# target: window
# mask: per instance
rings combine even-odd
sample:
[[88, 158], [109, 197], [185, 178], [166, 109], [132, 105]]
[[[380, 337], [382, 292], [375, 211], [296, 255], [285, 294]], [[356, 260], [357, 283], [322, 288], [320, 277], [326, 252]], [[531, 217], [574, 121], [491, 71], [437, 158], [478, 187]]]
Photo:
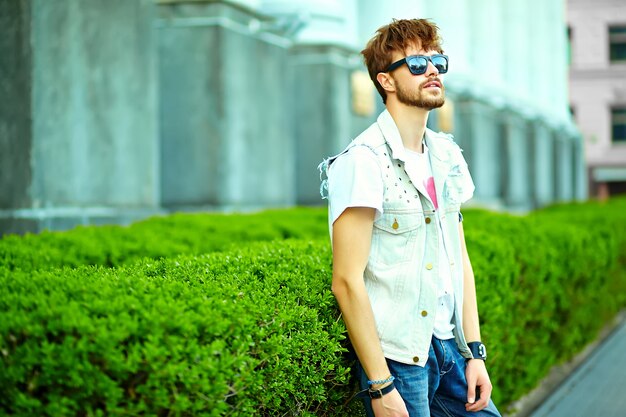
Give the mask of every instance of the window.
[[626, 143], [626, 107], [612, 109], [612, 141], [615, 143]]
[[569, 25], [567, 28], [567, 55], [568, 63], [571, 67], [572, 61], [572, 29]]
[[626, 63], [626, 25], [622, 26], [617, 26], [609, 27], [610, 56], [610, 61], [615, 63], [620, 62]]

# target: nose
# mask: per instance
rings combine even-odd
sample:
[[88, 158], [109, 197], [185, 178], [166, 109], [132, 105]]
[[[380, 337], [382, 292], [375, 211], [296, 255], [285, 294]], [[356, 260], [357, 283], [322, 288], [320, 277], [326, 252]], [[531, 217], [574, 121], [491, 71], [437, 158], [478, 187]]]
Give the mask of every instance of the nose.
[[435, 76], [439, 75], [439, 72], [435, 65], [433, 63], [431, 59], [428, 59], [426, 75], [429, 77], [431, 76]]

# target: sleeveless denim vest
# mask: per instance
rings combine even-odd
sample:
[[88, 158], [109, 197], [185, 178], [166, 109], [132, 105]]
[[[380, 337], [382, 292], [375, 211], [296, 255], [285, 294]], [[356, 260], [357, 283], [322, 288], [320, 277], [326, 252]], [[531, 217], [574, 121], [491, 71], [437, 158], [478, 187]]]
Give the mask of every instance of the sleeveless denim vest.
[[[453, 319], [455, 338], [462, 356], [472, 358], [462, 330], [463, 282], [463, 268], [460, 237], [458, 229], [460, 205], [473, 196], [474, 186], [461, 150], [449, 135], [426, 129], [425, 140], [429, 150], [441, 222], [441, 230], [438, 226], [434, 208], [425, 189], [415, 176], [415, 168], [408, 159], [397, 128], [390, 114], [385, 110], [371, 126], [349, 144], [343, 152], [325, 160], [319, 165], [322, 197], [327, 198], [328, 181], [342, 181], [332, 176], [332, 164], [335, 159], [357, 146], [367, 147], [376, 157], [384, 183], [383, 213], [374, 223], [369, 259], [364, 272], [364, 281], [373, 310], [378, 334], [385, 357], [403, 363], [425, 366], [428, 356], [438, 299], [437, 294], [438, 271], [442, 268], [450, 268], [455, 300]], [[443, 239], [449, 262], [443, 266], [439, 260], [439, 239]], [[329, 228], [332, 236], [332, 224]]]

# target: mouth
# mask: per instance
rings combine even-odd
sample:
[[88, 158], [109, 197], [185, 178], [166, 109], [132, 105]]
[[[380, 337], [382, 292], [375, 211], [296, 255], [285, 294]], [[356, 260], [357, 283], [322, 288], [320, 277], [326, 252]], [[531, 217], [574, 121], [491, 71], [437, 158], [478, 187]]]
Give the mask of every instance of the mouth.
[[423, 88], [437, 88], [441, 89], [442, 87], [442, 83], [437, 80], [427, 81], [423, 86]]

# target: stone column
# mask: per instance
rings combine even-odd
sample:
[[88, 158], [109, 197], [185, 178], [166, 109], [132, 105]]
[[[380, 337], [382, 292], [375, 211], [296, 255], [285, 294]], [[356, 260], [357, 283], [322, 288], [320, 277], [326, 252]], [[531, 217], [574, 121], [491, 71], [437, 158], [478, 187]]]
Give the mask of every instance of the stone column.
[[288, 84], [289, 104], [285, 109], [291, 121], [291, 130], [295, 155], [295, 180], [296, 200], [298, 204], [322, 204], [319, 189], [320, 183], [317, 168], [322, 159], [338, 152], [374, 120], [376, 115], [375, 90], [368, 80], [357, 46], [357, 5], [355, 0], [262, 0], [260, 10], [273, 16], [280, 25], [291, 29], [294, 43], [289, 52], [289, 67], [292, 73]]
[[498, 111], [485, 103], [468, 99], [461, 99], [456, 102], [458, 113], [456, 118], [458, 127], [455, 131], [455, 139], [462, 148], [476, 187], [474, 202], [487, 207], [500, 208], [502, 204], [502, 195], [501, 191], [503, 186], [502, 177], [503, 172], [502, 161], [502, 131]]
[[574, 179], [574, 171], [575, 167], [573, 155], [574, 155], [574, 144], [569, 135], [563, 132], [554, 132], [555, 138], [555, 185], [555, 196], [557, 201], [571, 201], [574, 197], [573, 189]]
[[[377, 113], [373, 104], [378, 98], [372, 84], [366, 80], [360, 82], [360, 87], [351, 82], [355, 72], [360, 70], [361, 78], [367, 77], [353, 51], [348, 49], [330, 45], [317, 46], [309, 45], [298, 45], [292, 49], [290, 59], [293, 72], [293, 92], [291, 98], [293, 104], [290, 109], [296, 153], [296, 178], [297, 200], [298, 204], [320, 204], [318, 165], [322, 159], [339, 152], [357, 135], [375, 120]], [[371, 110], [363, 114], [357, 114], [354, 110], [354, 96], [359, 88], [364, 90], [372, 104]]]
[[78, 224], [119, 222], [124, 223], [157, 212], [159, 199], [158, 178], [159, 174], [156, 120], [156, 85], [155, 54], [152, 24], [154, 6], [151, 2], [136, 0], [115, 0], [103, 2], [98, 0], [70, 1], [23, 0], [0, 2], [0, 58], [4, 61], [0, 68], [0, 159], [0, 185], [3, 191], [0, 203], [0, 232], [39, 231], [43, 229], [65, 229]]
[[546, 124], [539, 120], [535, 120], [531, 122], [530, 139], [530, 152], [531, 192], [535, 207], [541, 207], [553, 202], [555, 194], [554, 187], [555, 179], [554, 166], [554, 141], [551, 132]]
[[503, 132], [504, 130], [504, 149], [502, 161], [503, 163], [503, 198], [508, 209], [523, 211], [531, 209], [532, 203], [530, 192], [530, 169], [528, 139], [528, 125], [522, 116], [516, 113], [507, 113], [503, 119], [504, 123]]
[[167, 1], [159, 6], [158, 32], [159, 46], [160, 102], [162, 186], [163, 205], [172, 208], [186, 208], [216, 207], [234, 210], [295, 204], [295, 170], [294, 149], [289, 130], [290, 110], [288, 100], [290, 77], [287, 51], [292, 42], [280, 34], [285, 30], [272, 19], [251, 9], [224, 2], [205, 1], [189, 2]]
[[32, 181], [33, 169], [31, 162], [31, 154], [33, 147], [32, 120], [32, 76], [33, 54], [30, 46], [31, 40], [30, 24], [32, 11], [31, 2], [25, 1], [0, 2], [0, 98], [0, 171], [0, 232], [23, 232], [38, 229], [35, 219], [15, 219], [15, 210], [32, 208], [33, 199], [29, 190]]

